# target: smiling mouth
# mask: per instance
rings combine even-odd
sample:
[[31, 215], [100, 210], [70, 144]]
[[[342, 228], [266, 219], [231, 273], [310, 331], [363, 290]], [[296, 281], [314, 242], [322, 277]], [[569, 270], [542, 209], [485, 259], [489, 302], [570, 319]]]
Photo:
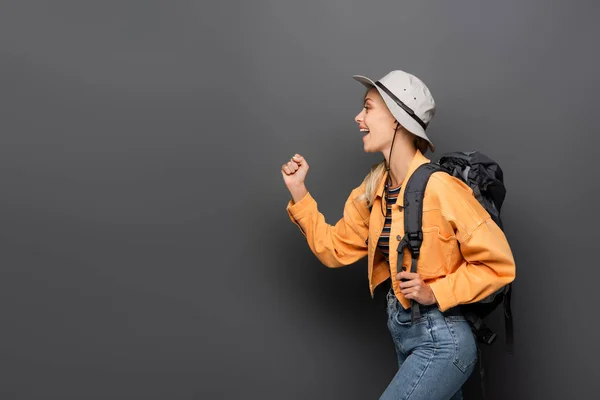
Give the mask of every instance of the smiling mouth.
[[362, 139], [363, 143], [365, 141], [370, 132], [370, 130], [368, 129], [360, 129], [360, 132], [363, 134]]

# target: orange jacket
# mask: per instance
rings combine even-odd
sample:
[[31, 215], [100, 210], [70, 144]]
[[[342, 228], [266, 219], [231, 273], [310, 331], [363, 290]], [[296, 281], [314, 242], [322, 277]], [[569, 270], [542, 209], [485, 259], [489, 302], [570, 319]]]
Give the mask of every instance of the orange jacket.
[[[479, 301], [515, 279], [515, 262], [505, 235], [473, 195], [472, 190], [460, 180], [444, 172], [437, 172], [432, 174], [425, 192], [422, 219], [423, 240], [416, 272], [429, 284], [435, 295], [440, 310], [444, 311], [457, 305]], [[324, 265], [334, 268], [351, 264], [368, 255], [368, 275], [370, 291], [373, 297], [375, 287], [391, 276], [393, 289], [400, 303], [407, 309], [410, 305], [410, 300], [405, 298], [400, 291], [397, 275], [397, 245], [404, 235], [404, 217], [400, 207], [392, 207], [389, 264], [385, 259], [383, 253], [377, 249], [378, 239], [384, 225], [381, 202], [386, 200], [380, 196], [386, 179], [382, 179], [373, 202], [372, 211], [367, 207], [366, 200], [357, 200], [365, 190], [364, 183], [352, 191], [345, 204], [342, 218], [334, 225], [329, 225], [309, 192], [297, 204], [290, 200], [286, 208], [291, 221], [296, 224], [304, 235], [311, 250]], [[404, 181], [406, 181], [418, 166], [430, 160], [417, 150]], [[410, 271], [411, 259], [409, 251], [405, 250], [402, 264]], [[402, 186], [396, 203], [402, 207], [405, 186]]]

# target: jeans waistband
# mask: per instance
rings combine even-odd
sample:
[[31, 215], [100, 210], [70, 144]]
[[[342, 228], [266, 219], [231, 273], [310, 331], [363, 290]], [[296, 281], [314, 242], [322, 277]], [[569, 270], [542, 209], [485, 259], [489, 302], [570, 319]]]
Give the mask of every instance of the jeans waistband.
[[[456, 306], [440, 313], [446, 316], [463, 316], [459, 306]], [[439, 311], [437, 304], [427, 305], [419, 304], [419, 308], [422, 313], [433, 311]], [[398, 307], [403, 307], [398, 300], [395, 295], [393, 288], [390, 287], [386, 297], [393, 296], [396, 302]], [[410, 307], [409, 309], [406, 311], [410, 311]]]
[[[461, 311], [459, 306], [456, 306], [444, 311], [440, 311], [440, 313], [444, 315], [445, 316], [463, 316], [463, 314]], [[433, 310], [438, 310], [439, 312], [439, 307], [435, 304], [433, 305], [420, 305], [421, 312], [425, 312]]]

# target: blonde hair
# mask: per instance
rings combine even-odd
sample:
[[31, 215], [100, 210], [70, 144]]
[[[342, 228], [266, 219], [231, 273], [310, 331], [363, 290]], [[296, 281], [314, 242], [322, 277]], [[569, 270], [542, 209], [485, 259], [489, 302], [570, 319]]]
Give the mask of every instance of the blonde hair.
[[375, 196], [375, 192], [380, 182], [383, 178], [385, 174], [386, 170], [385, 159], [372, 166], [369, 173], [367, 174], [362, 183], [365, 184], [365, 191], [359, 198], [359, 200], [366, 200], [367, 206], [372, 207], [373, 200]]
[[[386, 166], [385, 159], [372, 166], [369, 172], [364, 179], [362, 183], [365, 184], [365, 192], [360, 196], [359, 200], [366, 200], [368, 207], [371, 207], [378, 187], [386, 172]], [[413, 137], [413, 143], [416, 149], [418, 149], [424, 155], [430, 147], [428, 141], [405, 130], [405, 133]]]

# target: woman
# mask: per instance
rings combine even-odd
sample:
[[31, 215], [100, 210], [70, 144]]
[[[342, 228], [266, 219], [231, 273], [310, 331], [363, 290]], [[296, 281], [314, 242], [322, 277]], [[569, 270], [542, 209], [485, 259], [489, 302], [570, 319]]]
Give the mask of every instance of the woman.
[[[286, 207], [290, 218], [300, 229], [313, 252], [323, 264], [329, 267], [345, 266], [367, 256], [369, 285], [372, 297], [376, 287], [385, 282], [391, 286], [387, 295], [388, 326], [397, 352], [399, 369], [380, 399], [442, 400], [462, 398], [461, 387], [473, 371], [477, 358], [476, 343], [469, 324], [461, 314], [457, 305], [479, 301], [515, 279], [515, 265], [511, 250], [502, 231], [475, 198], [470, 188], [458, 179], [442, 172], [436, 172], [430, 178], [423, 202], [423, 240], [416, 273], [410, 273], [411, 257], [408, 251], [402, 254], [402, 270], [397, 272], [398, 244], [404, 235], [403, 185], [418, 166], [430, 160], [423, 155], [434, 146], [425, 131], [435, 112], [435, 102], [427, 86], [414, 75], [396, 69], [375, 83], [362, 75], [353, 77], [367, 87], [363, 108], [355, 118], [361, 132], [365, 152], [381, 152], [385, 158], [372, 168], [361, 184], [352, 191], [345, 204], [343, 216], [335, 225], [328, 225], [304, 183], [309, 167], [305, 159], [297, 154], [282, 167], [283, 178], [292, 198]], [[411, 299], [419, 304], [421, 317], [411, 324]]]

